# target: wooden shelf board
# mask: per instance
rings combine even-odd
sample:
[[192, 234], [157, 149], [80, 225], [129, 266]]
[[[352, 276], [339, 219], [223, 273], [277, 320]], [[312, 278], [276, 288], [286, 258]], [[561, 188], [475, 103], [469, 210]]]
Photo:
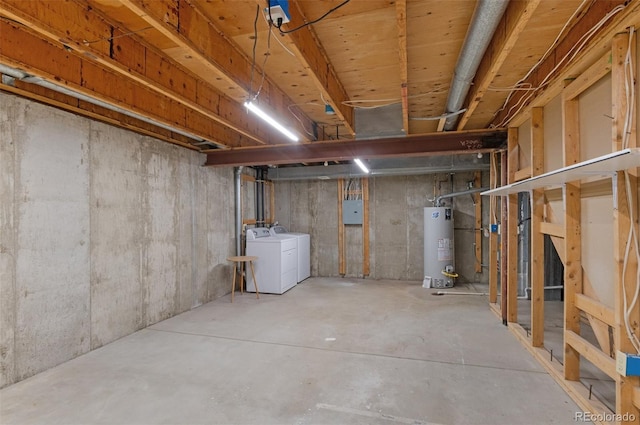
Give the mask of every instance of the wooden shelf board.
[[577, 181], [589, 177], [610, 175], [617, 171], [629, 169], [629, 168], [640, 167], [640, 148], [629, 148], [605, 155], [533, 177], [529, 179], [507, 185], [480, 193], [486, 195], [502, 196], [522, 192], [558, 185], [573, 181]]

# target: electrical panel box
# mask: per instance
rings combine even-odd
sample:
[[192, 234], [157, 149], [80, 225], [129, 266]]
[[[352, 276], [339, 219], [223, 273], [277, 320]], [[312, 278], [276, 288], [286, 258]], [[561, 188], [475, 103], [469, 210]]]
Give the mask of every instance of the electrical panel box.
[[343, 224], [363, 224], [363, 200], [343, 200]]

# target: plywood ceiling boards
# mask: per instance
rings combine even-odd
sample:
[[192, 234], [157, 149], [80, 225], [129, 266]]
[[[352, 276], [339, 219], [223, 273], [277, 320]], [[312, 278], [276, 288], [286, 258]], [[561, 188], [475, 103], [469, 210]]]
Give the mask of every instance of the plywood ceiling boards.
[[448, 2], [436, 1], [407, 2], [407, 47], [409, 84], [408, 88], [410, 125], [409, 134], [417, 134], [435, 131], [437, 127], [437, 121], [417, 121], [410, 118], [421, 118], [438, 116], [444, 113], [444, 108], [457, 59], [465, 37], [476, 3], [472, 0], [457, 0]]
[[[372, 100], [391, 97], [400, 99], [400, 86], [396, 16], [395, 9], [391, 3], [388, 7], [369, 10], [363, 13], [347, 15], [318, 23], [314, 28], [351, 100]], [[343, 7], [349, 8], [351, 3]], [[306, 12], [309, 16], [313, 12]]]
[[581, 0], [569, 0], [561, 2], [542, 1], [516, 43], [511, 53], [508, 57], [486, 93], [481, 100], [482, 106], [478, 108], [465, 127], [467, 129], [485, 128], [492, 120], [495, 112], [501, 108], [509, 92], [500, 89], [512, 86], [536, 64], [540, 57], [551, 45], [567, 21], [581, 4]]

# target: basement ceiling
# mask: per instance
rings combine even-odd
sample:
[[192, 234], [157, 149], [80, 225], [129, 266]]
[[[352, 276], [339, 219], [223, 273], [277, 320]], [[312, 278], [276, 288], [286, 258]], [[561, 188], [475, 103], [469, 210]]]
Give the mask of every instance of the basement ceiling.
[[[225, 164], [219, 153], [244, 151], [251, 164], [267, 149], [278, 149], [290, 142], [245, 110], [243, 102], [253, 100], [301, 137], [301, 144], [333, 141], [342, 144], [359, 144], [357, 117], [374, 116], [378, 108], [396, 111], [393, 143], [403, 144], [402, 137], [426, 143], [443, 129], [443, 115], [456, 112], [456, 143], [442, 147], [442, 151], [479, 151], [496, 148], [495, 137], [522, 108], [521, 96], [542, 92], [578, 59], [585, 59], [582, 51], [571, 50], [576, 46], [596, 44], [600, 33], [622, 22], [638, 22], [638, 2], [575, 0], [511, 0], [496, 21], [497, 27], [489, 36], [489, 42], [459, 112], [447, 110], [447, 101], [455, 69], [476, 9], [487, 5], [491, 0], [412, 0], [288, 1], [291, 21], [278, 28], [268, 23], [267, 1], [217, 0], [92, 0], [86, 1], [2, 0], [0, 4], [0, 71], [4, 75], [0, 89], [26, 96], [210, 154], [208, 164]], [[486, 130], [495, 131], [490, 144], [483, 144]], [[326, 160], [319, 149], [316, 160]]]

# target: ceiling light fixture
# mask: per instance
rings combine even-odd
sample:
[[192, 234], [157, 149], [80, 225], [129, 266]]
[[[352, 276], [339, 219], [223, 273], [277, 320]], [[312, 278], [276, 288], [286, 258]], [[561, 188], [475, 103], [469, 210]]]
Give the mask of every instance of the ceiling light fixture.
[[369, 170], [365, 165], [359, 158], [355, 158], [354, 160], [355, 162], [360, 168], [363, 172], [368, 174], [369, 172]]
[[298, 143], [299, 139], [297, 136], [275, 120], [253, 103], [250, 101], [246, 101], [244, 104], [245, 107], [252, 112], [275, 128], [291, 140]]

